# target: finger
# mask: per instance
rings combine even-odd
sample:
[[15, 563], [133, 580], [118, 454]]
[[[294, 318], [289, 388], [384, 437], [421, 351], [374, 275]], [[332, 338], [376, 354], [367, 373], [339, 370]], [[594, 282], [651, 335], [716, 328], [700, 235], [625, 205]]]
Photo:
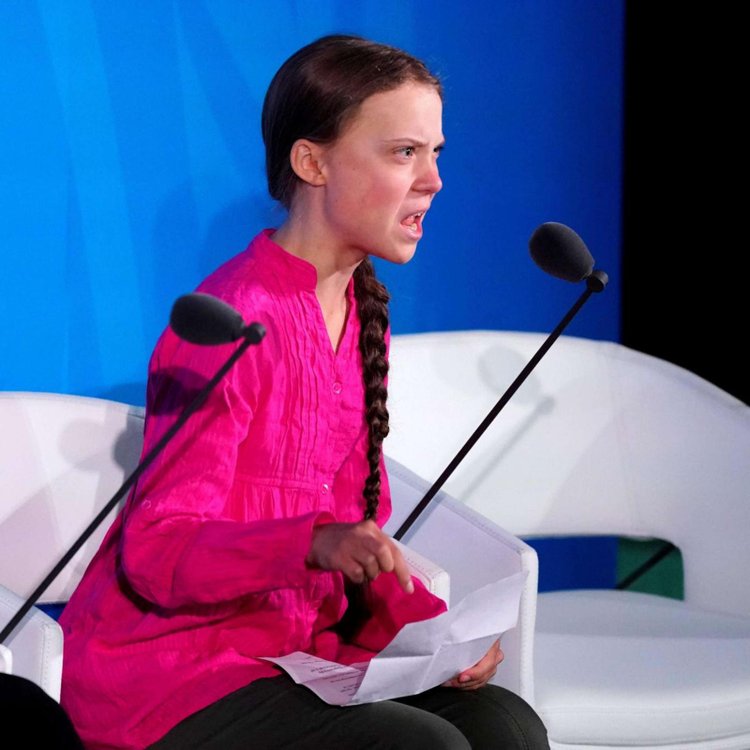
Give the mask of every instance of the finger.
[[475, 670], [470, 673], [466, 673], [459, 675], [457, 679], [459, 686], [469, 688], [474, 688], [485, 684], [494, 677], [497, 671], [495, 667], [493, 667], [487, 670], [479, 672]]
[[468, 691], [474, 691], [480, 689], [486, 685], [488, 681], [474, 681], [474, 682], [463, 684], [459, 684], [458, 687], [459, 690]]
[[485, 671], [476, 672], [469, 676], [469, 679], [462, 680], [462, 684], [469, 685], [478, 683], [483, 684], [492, 679], [497, 673], [496, 667], [493, 667]]
[[361, 525], [362, 530], [366, 532], [369, 536], [368, 548], [377, 558], [379, 570], [385, 572], [392, 572], [396, 575], [402, 589], [409, 594], [413, 593], [414, 586], [408, 565], [401, 552], [393, 542], [377, 525], [374, 521], [369, 520]]
[[455, 678], [444, 683], [443, 686], [461, 690], [474, 690], [486, 684], [486, 681], [478, 680], [473, 680], [466, 682], [460, 682], [458, 678]]
[[348, 567], [344, 572], [347, 578], [356, 584], [362, 584], [366, 578], [366, 573], [363, 567], [357, 563], [355, 563], [348, 566]]
[[458, 675], [457, 679], [459, 683], [465, 685], [476, 682], [485, 682], [496, 674], [496, 665], [493, 657], [485, 656], [478, 664], [471, 668], [466, 670]]
[[371, 581], [375, 580], [381, 571], [381, 567], [375, 555], [369, 555], [361, 564], [365, 576]]
[[410, 594], [414, 592], [414, 585], [410, 571], [407, 563], [400, 551], [394, 545], [393, 550], [393, 554], [394, 566], [393, 570], [402, 588], [405, 592]]
[[393, 572], [396, 566], [394, 551], [395, 549], [386, 537], [378, 544], [376, 550], [375, 550], [380, 568], [381, 571], [386, 572]]
[[362, 528], [366, 533], [363, 543], [367, 551], [376, 558], [379, 567], [379, 571], [386, 572], [393, 572], [395, 565], [395, 554], [397, 551], [391, 539], [372, 521], [368, 521]]

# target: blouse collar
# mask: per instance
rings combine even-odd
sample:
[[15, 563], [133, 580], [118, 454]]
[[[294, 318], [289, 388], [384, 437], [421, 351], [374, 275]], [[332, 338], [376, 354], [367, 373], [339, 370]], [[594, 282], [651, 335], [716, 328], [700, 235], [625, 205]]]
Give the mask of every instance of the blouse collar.
[[[297, 286], [303, 291], [315, 292], [317, 284], [317, 269], [312, 263], [288, 252], [270, 237], [277, 230], [273, 228], [266, 228], [259, 233], [254, 244], [254, 252], [257, 258], [262, 259], [262, 267], [268, 268], [275, 276], [284, 278], [287, 283]], [[350, 302], [354, 302], [353, 279], [351, 279], [347, 288], [347, 296]]]
[[269, 269], [273, 274], [282, 276], [286, 281], [307, 291], [315, 291], [317, 283], [317, 271], [314, 265], [309, 262], [290, 253], [271, 239], [271, 235], [277, 230], [273, 228], [267, 228], [260, 233], [254, 248], [256, 256], [262, 260], [262, 266]]

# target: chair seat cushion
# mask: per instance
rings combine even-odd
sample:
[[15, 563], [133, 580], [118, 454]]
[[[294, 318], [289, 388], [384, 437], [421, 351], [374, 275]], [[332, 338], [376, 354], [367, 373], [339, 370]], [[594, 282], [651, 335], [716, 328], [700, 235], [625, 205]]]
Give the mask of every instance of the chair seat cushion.
[[675, 600], [647, 594], [615, 591], [566, 591], [539, 594], [535, 659], [536, 706], [548, 728], [550, 737], [558, 746], [647, 747], [685, 747], [688, 740], [690, 748], [750, 748], [750, 619], [704, 611]]

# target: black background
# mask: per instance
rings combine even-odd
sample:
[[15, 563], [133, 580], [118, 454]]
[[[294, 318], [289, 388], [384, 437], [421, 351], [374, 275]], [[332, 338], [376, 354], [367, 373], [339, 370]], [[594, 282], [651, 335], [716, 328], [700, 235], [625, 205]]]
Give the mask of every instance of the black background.
[[750, 381], [744, 363], [747, 340], [747, 301], [750, 294], [744, 270], [747, 245], [744, 227], [746, 218], [746, 129], [743, 103], [747, 96], [747, 77], [741, 64], [744, 26], [738, 12], [719, 3], [691, 5], [630, 0], [626, 5], [623, 241], [622, 264], [622, 344], [683, 366], [750, 404]]

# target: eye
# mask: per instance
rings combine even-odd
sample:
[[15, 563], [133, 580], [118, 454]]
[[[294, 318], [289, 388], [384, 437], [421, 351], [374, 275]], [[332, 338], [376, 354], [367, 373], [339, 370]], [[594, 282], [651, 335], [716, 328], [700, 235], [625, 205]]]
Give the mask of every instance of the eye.
[[406, 157], [410, 158], [415, 154], [416, 150], [415, 146], [410, 145], [408, 146], [404, 146], [398, 149], [397, 153]]

